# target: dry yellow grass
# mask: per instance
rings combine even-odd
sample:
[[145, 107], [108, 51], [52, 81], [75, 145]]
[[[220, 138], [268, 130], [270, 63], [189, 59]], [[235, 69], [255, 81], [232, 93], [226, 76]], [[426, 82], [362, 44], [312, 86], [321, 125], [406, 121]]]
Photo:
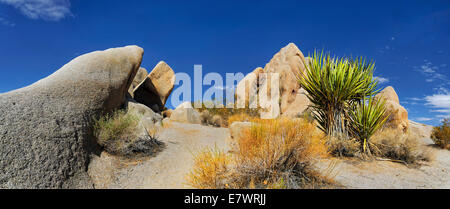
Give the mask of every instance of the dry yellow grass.
[[252, 117], [245, 113], [238, 113], [240, 114], [235, 114], [229, 117], [228, 120], [228, 124], [230, 125], [234, 122], [246, 122], [250, 121], [255, 118]]
[[194, 161], [194, 168], [191, 172], [187, 177], [188, 184], [193, 186], [199, 189], [217, 189], [228, 188], [226, 183], [228, 176], [229, 171], [228, 169], [231, 159], [230, 155], [225, 153], [221, 151], [216, 147], [213, 149], [207, 149], [201, 152], [195, 156]]
[[375, 133], [372, 137], [370, 146], [373, 151], [373, 154], [380, 157], [385, 157], [393, 160], [397, 160], [402, 162], [411, 164], [416, 163], [420, 161], [430, 161], [432, 158], [431, 154], [428, 149], [424, 148], [419, 141], [420, 137], [416, 134], [411, 132], [404, 133], [394, 129], [390, 128], [385, 128]]
[[338, 157], [355, 157], [360, 156], [361, 145], [360, 142], [355, 139], [345, 139], [329, 136], [327, 142], [328, 147], [331, 154]]
[[254, 120], [255, 123], [250, 130], [246, 130], [241, 137], [235, 139], [235, 146], [233, 154], [229, 156], [219, 152], [210, 150], [202, 153], [196, 157], [196, 163], [193, 171], [188, 177], [191, 186], [198, 188], [309, 188], [326, 187], [330, 185], [331, 181], [315, 172], [312, 168], [313, 164], [319, 159], [328, 156], [328, 149], [325, 143], [325, 137], [312, 123], [302, 120], [276, 119], [278, 120]]
[[[210, 102], [205, 101], [202, 105], [202, 108], [195, 108], [200, 112], [202, 120], [202, 123], [206, 125], [214, 125], [214, 122], [218, 122], [213, 120], [214, 115], [217, 119], [219, 116], [222, 120], [221, 126], [224, 127], [228, 127], [228, 125], [231, 125], [230, 120], [230, 118], [234, 117], [236, 119], [232, 119], [232, 121], [245, 121], [249, 119], [250, 118], [254, 118], [259, 117], [259, 113], [260, 109], [254, 108], [226, 108], [224, 104], [223, 106], [219, 108], [207, 108], [207, 104], [209, 103], [210, 105], [215, 103], [214, 101]], [[237, 118], [241, 116], [247, 116], [247, 118]], [[195, 103], [194, 101], [193, 105], [193, 107]]]
[[442, 124], [441, 126], [435, 127], [433, 129], [431, 137], [437, 146], [438, 146], [444, 149], [449, 149], [450, 151], [450, 119], [445, 119]]
[[111, 114], [107, 114], [95, 121], [94, 130], [94, 135], [96, 136], [98, 144], [105, 148], [108, 152], [113, 153], [118, 153], [120, 149], [124, 146], [125, 141], [133, 141], [136, 137], [136, 131], [139, 120], [137, 115], [133, 113], [127, 113], [122, 110], [118, 110]]

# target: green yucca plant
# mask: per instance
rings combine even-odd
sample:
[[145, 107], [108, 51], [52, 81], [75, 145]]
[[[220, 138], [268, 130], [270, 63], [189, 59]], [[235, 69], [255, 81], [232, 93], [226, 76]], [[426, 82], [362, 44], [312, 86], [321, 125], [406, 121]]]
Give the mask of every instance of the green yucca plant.
[[350, 120], [350, 130], [353, 135], [360, 140], [360, 143], [362, 147], [361, 150], [366, 154], [371, 154], [370, 149], [368, 145], [370, 137], [380, 128], [381, 128], [386, 121], [389, 116], [386, 112], [385, 103], [387, 102], [383, 99], [375, 99], [371, 96], [367, 101], [363, 99], [362, 103], [356, 103], [350, 112], [349, 116]]
[[348, 136], [348, 111], [354, 103], [360, 103], [365, 97], [374, 95], [376, 92], [377, 81], [373, 79], [374, 62], [367, 62], [362, 58], [357, 58], [352, 60], [341, 58], [332, 58], [329, 54], [319, 53], [315, 51], [309, 64], [305, 66], [306, 71], [301, 73], [298, 78], [301, 85], [308, 93], [308, 97], [312, 103], [314, 118], [318, 121], [320, 129], [330, 136], [340, 137], [344, 136]]

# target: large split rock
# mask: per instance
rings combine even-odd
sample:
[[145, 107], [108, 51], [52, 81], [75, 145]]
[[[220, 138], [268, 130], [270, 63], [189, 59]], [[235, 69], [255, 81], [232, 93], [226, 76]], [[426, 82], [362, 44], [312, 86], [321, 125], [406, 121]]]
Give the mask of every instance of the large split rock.
[[399, 100], [398, 96], [393, 87], [389, 86], [390, 87], [387, 87], [382, 91], [378, 94], [376, 96], [377, 99], [383, 98], [387, 101], [386, 102], [385, 106], [387, 111], [387, 114], [391, 114], [390, 115], [386, 123], [386, 125], [393, 128], [403, 132], [405, 134], [408, 130], [409, 126], [408, 113], [406, 109], [402, 106], [399, 104]]
[[146, 69], [141, 67], [138, 71], [128, 91], [129, 94], [133, 97], [134, 97], [134, 89], [147, 78], [148, 74], [147, 70]]
[[192, 106], [190, 102], [185, 102], [181, 104], [173, 111], [171, 117], [170, 115], [170, 120], [172, 121], [184, 123], [199, 124], [201, 123], [200, 115]]
[[0, 114], [2, 118], [0, 122], [0, 188], [88, 188], [93, 186], [86, 172], [90, 153], [96, 150], [96, 144], [93, 138], [92, 127], [93, 123], [92, 118], [97, 116], [103, 112], [108, 112], [122, 105], [126, 94], [141, 64], [143, 49], [136, 46], [128, 46], [89, 53], [76, 58], [51, 75], [27, 87], [0, 95]]
[[175, 74], [173, 70], [165, 62], [161, 61], [155, 67], [145, 80], [144, 80], [135, 88], [134, 93], [134, 99], [140, 103], [144, 104], [151, 108], [156, 112], [163, 111], [167, 100], [174, 87], [175, 79]]
[[263, 68], [259, 67], [252, 72], [245, 76], [244, 79], [239, 82], [236, 88], [237, 107], [239, 108], [244, 107], [257, 107], [258, 103], [257, 98], [258, 100], [257, 92], [258, 94], [258, 89], [260, 81], [258, 80], [260, 79], [259, 75], [264, 72]]
[[[309, 99], [301, 92], [299, 93], [301, 86], [298, 81], [298, 76], [306, 70], [305, 65], [307, 60], [295, 44], [291, 43], [278, 52], [263, 69], [258, 68], [239, 83], [236, 93], [238, 99], [244, 97], [247, 104], [255, 98], [250, 98], [248, 92], [252, 92], [256, 88], [259, 95], [259, 105], [262, 109], [261, 114], [261, 118], [275, 118], [281, 115], [285, 116], [294, 117], [300, 114], [306, 109], [305, 105], [309, 104]], [[277, 74], [279, 79], [271, 79], [275, 77]]]

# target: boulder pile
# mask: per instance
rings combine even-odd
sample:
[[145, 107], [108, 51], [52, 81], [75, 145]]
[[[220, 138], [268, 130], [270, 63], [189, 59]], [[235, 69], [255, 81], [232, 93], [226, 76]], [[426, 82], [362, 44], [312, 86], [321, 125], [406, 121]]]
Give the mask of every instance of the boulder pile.
[[91, 188], [92, 184], [86, 172], [90, 154], [99, 151], [93, 136], [93, 118], [121, 107], [124, 103], [126, 94], [141, 64], [144, 49], [136, 46], [125, 47], [93, 52], [76, 58], [51, 75], [27, 87], [6, 93], [0, 95], [0, 114], [2, 118], [0, 122], [0, 188]]

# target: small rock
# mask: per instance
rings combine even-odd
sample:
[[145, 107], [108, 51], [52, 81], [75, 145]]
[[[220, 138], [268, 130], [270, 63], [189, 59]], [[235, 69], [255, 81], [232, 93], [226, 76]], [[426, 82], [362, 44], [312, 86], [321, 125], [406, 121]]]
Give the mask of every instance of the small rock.
[[181, 104], [173, 111], [173, 112], [170, 118], [172, 121], [184, 123], [199, 124], [201, 124], [200, 114], [193, 108], [190, 102], [186, 102]]

